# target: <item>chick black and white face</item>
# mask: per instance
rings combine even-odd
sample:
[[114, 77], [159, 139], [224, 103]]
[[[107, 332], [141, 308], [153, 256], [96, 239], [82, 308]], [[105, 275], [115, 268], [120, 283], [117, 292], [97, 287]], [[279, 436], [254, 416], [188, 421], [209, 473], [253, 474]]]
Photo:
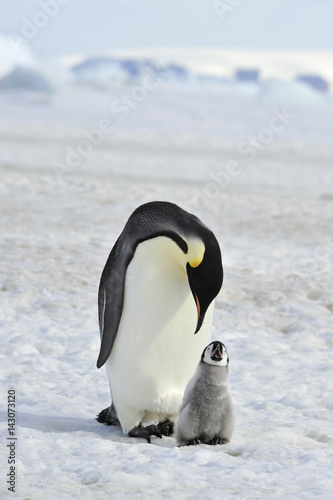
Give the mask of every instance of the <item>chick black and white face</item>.
[[202, 357], [202, 361], [207, 364], [215, 366], [228, 367], [229, 359], [226, 347], [225, 348], [224, 344], [218, 341], [214, 341], [207, 346], [203, 352]]

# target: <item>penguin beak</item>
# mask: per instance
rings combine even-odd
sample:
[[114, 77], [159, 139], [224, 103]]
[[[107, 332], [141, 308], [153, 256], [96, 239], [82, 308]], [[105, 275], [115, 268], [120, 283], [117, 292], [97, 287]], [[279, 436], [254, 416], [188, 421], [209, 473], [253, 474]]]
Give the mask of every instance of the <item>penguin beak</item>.
[[201, 329], [206, 313], [210, 305], [218, 293], [222, 285], [223, 277], [223, 271], [220, 250], [216, 239], [212, 237], [212, 239], [205, 242], [205, 250], [204, 255], [201, 261], [197, 260], [192, 260], [186, 264], [186, 268], [189, 284], [197, 310], [197, 323], [194, 335]]
[[200, 329], [202, 325], [204, 320], [207, 307], [203, 306], [201, 298], [200, 289], [198, 285], [199, 282], [197, 274], [198, 272], [198, 267], [194, 268], [188, 262], [187, 267], [187, 272], [190, 286], [196, 306], [197, 310], [197, 323], [196, 328], [194, 334], [196, 334]]
[[194, 333], [195, 334], [199, 331], [201, 327], [203, 322], [204, 316], [201, 316], [200, 311], [201, 311], [200, 304], [197, 294], [194, 293], [194, 296], [197, 308], [197, 313], [198, 315], [197, 320], [197, 324], [196, 329]]
[[202, 325], [204, 318], [205, 320], [205, 315], [200, 313], [201, 309], [200, 307], [200, 303], [197, 295], [195, 294], [194, 293], [195, 302], [197, 306], [198, 316], [197, 326], [195, 330], [194, 335], [199, 331]]

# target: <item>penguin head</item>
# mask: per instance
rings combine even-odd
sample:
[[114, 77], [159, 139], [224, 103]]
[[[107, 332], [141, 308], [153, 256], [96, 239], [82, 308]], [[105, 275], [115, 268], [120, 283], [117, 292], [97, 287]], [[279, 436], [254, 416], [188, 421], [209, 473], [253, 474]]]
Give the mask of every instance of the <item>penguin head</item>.
[[218, 341], [214, 341], [207, 346], [204, 350], [201, 357], [202, 362], [210, 365], [223, 367], [227, 367], [229, 363], [229, 359], [226, 347], [223, 343]]
[[[186, 273], [189, 287], [191, 291], [197, 311], [196, 325], [193, 334], [198, 333], [204, 321], [207, 310], [221, 288], [223, 277], [223, 273], [220, 250], [214, 235], [208, 237], [205, 233], [202, 237], [195, 235], [186, 235], [174, 232], [168, 232], [160, 235], [154, 239], [154, 243], [150, 247], [149, 251], [147, 247], [145, 258], [149, 262], [153, 261], [152, 253], [157, 254], [156, 261], [160, 267], [166, 273], [172, 272], [170, 266], [178, 265]], [[213, 239], [213, 245], [209, 237]], [[148, 251], [153, 252], [149, 255]]]
[[213, 232], [194, 215], [169, 202], [147, 202], [134, 211], [125, 228], [125, 232], [133, 242], [133, 247], [146, 240], [162, 236], [166, 237], [162, 243], [164, 251], [160, 253], [172, 258], [182, 266], [187, 274], [189, 286], [197, 309], [197, 322], [194, 334], [198, 333], [202, 325], [208, 308], [219, 292], [223, 282], [223, 270], [221, 253], [219, 244]]

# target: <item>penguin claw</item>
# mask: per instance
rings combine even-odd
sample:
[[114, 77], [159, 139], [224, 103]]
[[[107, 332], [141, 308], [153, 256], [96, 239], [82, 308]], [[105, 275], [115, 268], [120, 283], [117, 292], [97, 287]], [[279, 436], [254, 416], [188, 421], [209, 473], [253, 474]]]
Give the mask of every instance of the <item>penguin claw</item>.
[[102, 423], [106, 425], [120, 425], [120, 423], [117, 417], [117, 415], [114, 407], [112, 403], [111, 406], [103, 410], [96, 416], [96, 420], [100, 423]]
[[151, 442], [149, 433], [145, 428], [141, 426], [136, 426], [138, 427], [135, 427], [127, 434], [131, 437], [135, 437], [142, 438], [146, 439], [149, 444]]
[[155, 436], [161, 438], [162, 438], [162, 435], [160, 431], [156, 425], [150, 425], [146, 427], [144, 427], [140, 424], [139, 426], [133, 428], [128, 434], [131, 437], [137, 437], [146, 439], [148, 443], [151, 443], [150, 436]]
[[198, 438], [194, 438], [189, 440], [181, 442], [182, 443], [178, 446], [188, 446], [197, 445], [201, 444], [201, 440]]
[[208, 443], [206, 444], [215, 445], [222, 445], [227, 443], [230, 441], [226, 438], [222, 438], [216, 437], [218, 438], [214, 438]]
[[167, 420], [164, 421], [159, 423], [158, 426], [157, 426], [160, 431], [162, 435], [166, 436], [170, 436], [173, 432], [174, 428], [174, 423], [167, 419]]
[[149, 435], [153, 435], [157, 437], [162, 438], [162, 434], [160, 430], [156, 425], [153, 424], [146, 427], [145, 428], [149, 433]]

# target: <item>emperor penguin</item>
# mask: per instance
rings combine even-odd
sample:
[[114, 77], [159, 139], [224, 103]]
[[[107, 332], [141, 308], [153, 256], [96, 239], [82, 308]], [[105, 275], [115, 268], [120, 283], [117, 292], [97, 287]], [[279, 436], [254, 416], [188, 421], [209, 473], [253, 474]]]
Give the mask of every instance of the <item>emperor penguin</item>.
[[202, 353], [201, 360], [193, 376], [187, 384], [182, 403], [179, 410], [175, 428], [176, 441], [181, 446], [187, 445], [206, 444], [215, 445], [229, 443], [234, 427], [234, 417], [233, 406], [229, 388], [228, 371], [229, 358], [225, 345], [217, 340], [207, 346]]
[[220, 290], [223, 280], [223, 272], [220, 248], [214, 233], [195, 216], [170, 202], [155, 201], [142, 204], [133, 212], [112, 249], [101, 276], [98, 298], [101, 344], [97, 365], [98, 369], [105, 364], [109, 382], [112, 404], [98, 415], [97, 420], [108, 425], [120, 423], [124, 433], [134, 437], [144, 438], [149, 442], [152, 435], [159, 437], [171, 434], [186, 385], [194, 370], [203, 348], [210, 341], [214, 300]]

